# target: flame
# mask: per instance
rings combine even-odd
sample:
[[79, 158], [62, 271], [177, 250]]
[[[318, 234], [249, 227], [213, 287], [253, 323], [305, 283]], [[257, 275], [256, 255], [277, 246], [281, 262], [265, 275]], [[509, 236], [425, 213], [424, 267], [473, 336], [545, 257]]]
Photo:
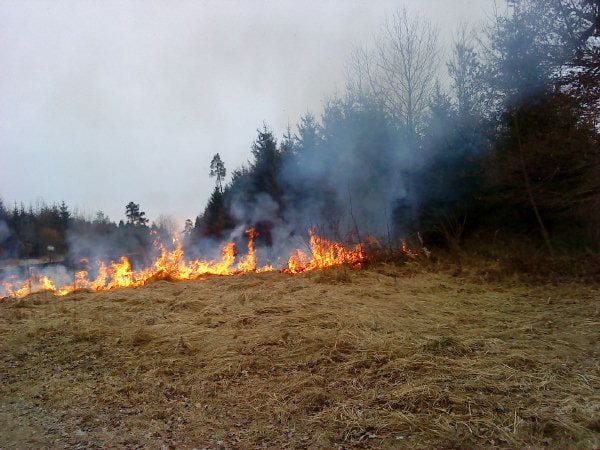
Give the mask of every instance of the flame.
[[412, 258], [416, 258], [420, 254], [418, 252], [409, 247], [409, 246], [406, 241], [407, 240], [402, 240], [401, 243], [401, 251], [406, 255]]
[[[220, 260], [186, 260], [181, 243], [175, 239], [172, 251], [156, 240], [155, 242], [159, 255], [149, 267], [135, 271], [126, 255], [108, 265], [102, 262], [97, 262], [97, 275], [91, 280], [89, 270], [81, 270], [75, 273], [72, 284], [57, 286], [55, 281], [46, 276], [33, 274], [23, 281], [4, 282], [0, 284], [6, 296], [20, 298], [36, 292], [48, 291], [57, 296], [63, 296], [77, 290], [100, 291], [129, 287], [139, 287], [158, 280], [168, 280], [175, 281], [196, 279], [210, 275], [231, 275], [252, 272], [260, 273], [277, 270], [271, 265], [257, 266], [255, 240], [258, 235], [255, 229], [251, 228], [245, 231], [248, 238], [247, 253], [240, 257], [236, 265], [236, 248], [232, 241], [222, 247]], [[355, 268], [362, 267], [366, 259], [362, 244], [351, 247], [317, 236], [311, 228], [309, 232], [309, 252], [298, 250], [292, 252], [282, 272], [293, 274], [343, 265]], [[416, 252], [403, 241], [401, 250], [409, 256], [417, 256]], [[87, 268], [89, 261], [82, 261]]]
[[237, 267], [240, 272], [251, 272], [256, 271], [256, 254], [254, 241], [257, 235], [256, 230], [252, 228], [245, 231], [248, 238], [248, 252], [244, 258], [239, 262]]
[[312, 229], [309, 230], [310, 246], [311, 255], [310, 256], [300, 250], [296, 250], [289, 258], [288, 263], [287, 272], [295, 274], [301, 272], [331, 267], [345, 264], [356, 268], [360, 268], [365, 260], [365, 255], [361, 244], [358, 245], [353, 248], [347, 248], [342, 244], [330, 241], [324, 238], [317, 236]]
[[42, 276], [33, 274], [25, 280], [14, 283], [5, 282], [1, 284], [9, 296], [19, 298], [23, 297], [32, 293], [38, 292], [49, 291], [56, 292], [57, 290], [54, 282], [46, 276]]

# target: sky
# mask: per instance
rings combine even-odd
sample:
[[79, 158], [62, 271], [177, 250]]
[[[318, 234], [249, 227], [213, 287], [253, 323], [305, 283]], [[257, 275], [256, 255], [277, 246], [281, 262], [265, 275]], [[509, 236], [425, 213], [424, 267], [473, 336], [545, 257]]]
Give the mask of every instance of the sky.
[[491, 15], [494, 0], [361, 0], [262, 1], [256, 0], [172, 1], [0, 0], [0, 196], [6, 204], [63, 201], [90, 217], [100, 209], [116, 222], [124, 217], [125, 205], [130, 201], [138, 202], [152, 221], [160, 214], [172, 216], [180, 223], [201, 213], [215, 183], [208, 175], [211, 156], [219, 152], [229, 172], [248, 161], [256, 130], [266, 122], [280, 138], [288, 124], [293, 127], [305, 112], [320, 113], [325, 98], [344, 89], [344, 69], [353, 48], [371, 43], [388, 16], [403, 7], [427, 18], [440, 28], [440, 44], [448, 49], [452, 34], [460, 22], [477, 24]]

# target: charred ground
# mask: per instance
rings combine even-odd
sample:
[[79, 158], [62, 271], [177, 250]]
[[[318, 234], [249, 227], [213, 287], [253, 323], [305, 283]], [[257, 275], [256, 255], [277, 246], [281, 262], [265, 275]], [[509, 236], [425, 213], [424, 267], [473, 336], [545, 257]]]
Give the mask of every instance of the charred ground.
[[43, 294], [0, 303], [1, 447], [178, 447], [240, 448], [257, 447], [331, 448], [336, 447], [592, 447], [600, 445], [600, 377], [598, 348], [600, 315], [598, 286], [578, 283], [530, 284], [511, 277], [492, 283], [467, 270], [459, 277], [418, 269], [380, 265], [361, 271], [337, 269], [294, 276], [274, 273], [243, 275], [177, 283], [159, 282], [143, 288], [94, 293], [78, 292], [59, 299]]

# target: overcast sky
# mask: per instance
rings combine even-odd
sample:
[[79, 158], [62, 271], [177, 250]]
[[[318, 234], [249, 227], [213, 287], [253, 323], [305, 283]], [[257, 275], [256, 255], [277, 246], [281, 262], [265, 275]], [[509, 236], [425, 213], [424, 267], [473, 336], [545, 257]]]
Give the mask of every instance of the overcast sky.
[[344, 66], [353, 47], [370, 42], [387, 15], [404, 6], [425, 16], [441, 27], [441, 42], [444, 46], [459, 22], [480, 23], [491, 11], [494, 0], [408, 0], [402, 1], [367, 0], [261, 1], [256, 0], [218, 1], [105, 1], [53, 1], [0, 0], [0, 198], [10, 205], [15, 201], [29, 203], [42, 199], [49, 203], [63, 200], [90, 215], [101, 209], [116, 221], [124, 217], [125, 203], [136, 201], [152, 220], [162, 213], [173, 216], [180, 221], [200, 213], [215, 183], [208, 176], [210, 159], [219, 151], [229, 172], [248, 160], [257, 129], [265, 120], [279, 137], [288, 123], [293, 126], [307, 110], [319, 114], [323, 98], [344, 88]]

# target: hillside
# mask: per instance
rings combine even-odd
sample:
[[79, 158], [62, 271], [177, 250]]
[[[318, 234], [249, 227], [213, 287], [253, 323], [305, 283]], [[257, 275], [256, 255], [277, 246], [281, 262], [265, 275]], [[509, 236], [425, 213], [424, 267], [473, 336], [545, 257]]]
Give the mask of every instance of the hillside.
[[578, 284], [530, 285], [514, 280], [490, 283], [472, 276], [455, 276], [382, 266], [364, 271], [331, 270], [293, 276], [276, 273], [254, 274], [175, 283], [161, 281], [146, 287], [95, 293], [77, 292], [60, 299], [44, 293], [0, 304], [0, 448], [54, 447], [207, 448], [464, 447], [596, 447], [600, 445], [600, 288]]

